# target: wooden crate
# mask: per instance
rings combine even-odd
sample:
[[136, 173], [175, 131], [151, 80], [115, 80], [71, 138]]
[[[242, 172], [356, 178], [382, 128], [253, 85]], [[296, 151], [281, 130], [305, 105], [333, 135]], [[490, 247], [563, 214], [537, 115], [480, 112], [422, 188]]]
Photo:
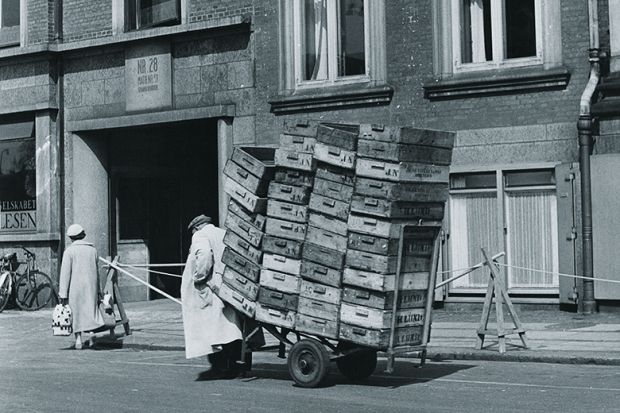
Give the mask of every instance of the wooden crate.
[[354, 192], [359, 195], [379, 198], [409, 202], [447, 202], [449, 195], [449, 187], [447, 183], [422, 183], [396, 182], [358, 177], [355, 184]]
[[308, 298], [333, 304], [339, 305], [341, 300], [341, 289], [316, 283], [305, 280], [302, 280], [300, 288], [300, 297], [304, 297]]
[[258, 282], [260, 275], [260, 266], [247, 259], [234, 251], [229, 247], [225, 247], [222, 258], [222, 262], [227, 266], [233, 269], [237, 272], [250, 280], [254, 282]]
[[229, 211], [237, 215], [260, 231], [264, 231], [266, 221], [266, 217], [264, 215], [256, 214], [251, 214], [243, 207], [238, 203], [232, 199], [231, 199], [228, 206], [228, 211]]
[[299, 241], [304, 241], [305, 237], [307, 224], [303, 223], [298, 223], [272, 218], [267, 218], [267, 222], [265, 232], [267, 235]]
[[319, 178], [316, 178], [314, 184], [312, 192], [332, 199], [339, 200], [345, 202], [351, 202], [353, 195], [353, 188], [352, 186]]
[[310, 197], [309, 206], [310, 211], [314, 211], [346, 221], [349, 215], [350, 204], [347, 202], [340, 201], [322, 196], [315, 193], [312, 193]]
[[338, 167], [346, 169], [355, 169], [356, 158], [357, 156], [355, 151], [346, 150], [335, 146], [328, 145], [323, 143], [317, 142], [314, 149], [314, 157], [318, 161], [323, 162]]
[[[363, 251], [375, 254], [394, 256], [398, 254], [398, 250], [399, 238], [384, 238], [371, 235], [350, 232], [348, 236], [348, 248], [354, 250]], [[432, 254], [434, 231], [405, 235], [403, 242], [403, 255], [429, 256]]]
[[287, 185], [302, 186], [312, 188], [314, 184], [314, 173], [306, 172], [284, 168], [276, 168], [274, 179], [275, 182]]
[[[387, 349], [389, 345], [390, 329], [384, 329], [380, 330], [372, 329], [340, 323], [339, 328], [339, 340], [352, 342], [358, 344], [379, 349]], [[403, 346], [413, 346], [422, 344], [423, 326], [415, 326], [413, 327], [405, 327], [395, 329], [394, 342], [394, 347]]]
[[449, 183], [449, 166], [445, 165], [434, 165], [412, 162], [392, 162], [382, 161], [366, 158], [358, 158], [356, 168], [356, 173], [358, 176], [397, 182], [418, 182], [445, 183]]
[[314, 335], [321, 337], [334, 339], [338, 338], [338, 323], [337, 319], [333, 319], [329, 320], [316, 317], [310, 315], [302, 314], [298, 312], [296, 317], [295, 330], [298, 332]]
[[[395, 274], [381, 274], [350, 268], [346, 268], [343, 272], [343, 284], [354, 286], [376, 291], [385, 292], [394, 290], [395, 280]], [[430, 276], [430, 272], [411, 272], [409, 273], [402, 273], [400, 277], [399, 288], [405, 290], [426, 290], [429, 284]]]
[[318, 263], [334, 269], [341, 270], [344, 266], [344, 261], [346, 253], [335, 250], [307, 242], [305, 242], [302, 251], [302, 260], [306, 260]]
[[260, 179], [242, 167], [231, 160], [228, 160], [224, 169], [224, 174], [234, 181], [235, 181], [251, 192], [259, 196], [266, 196], [266, 191], [269, 180], [265, 179]]
[[299, 294], [294, 294], [277, 291], [262, 286], [259, 288], [258, 301], [259, 303], [268, 307], [282, 310], [297, 311]]
[[231, 158], [235, 163], [241, 166], [258, 178], [268, 180], [273, 177], [274, 169], [275, 148], [263, 147], [241, 147], [237, 146], [233, 150]]
[[[361, 215], [358, 213], [350, 213], [348, 220], [348, 228], [350, 232], [353, 232], [385, 238], [398, 238], [400, 235], [400, 230], [403, 223], [411, 222], [412, 221], [392, 220], [388, 219]], [[409, 227], [406, 232], [413, 234], [412, 236], [418, 237], [415, 234], [421, 233], [425, 234], [419, 236], [426, 238], [428, 233], [435, 235], [437, 230], [430, 225], [426, 227], [422, 225], [423, 226], [416, 227], [415, 231]]]
[[232, 231], [226, 231], [224, 239], [224, 244], [229, 247], [243, 257], [255, 264], [260, 264], [262, 257], [262, 251], [252, 246]]
[[326, 230], [317, 228], [312, 226], [308, 226], [305, 241], [318, 245], [322, 245], [328, 247], [332, 249], [341, 251], [345, 251], [347, 247], [347, 237], [342, 235], [337, 234]]
[[268, 199], [267, 206], [267, 216], [294, 222], [304, 223], [307, 222], [308, 216], [308, 207], [304, 205], [300, 205], [274, 199]]
[[250, 213], [264, 214], [266, 211], [266, 207], [267, 199], [259, 197], [240, 185], [240, 184], [226, 177], [224, 181], [224, 190], [230, 197], [236, 201]]
[[[344, 286], [342, 294], [342, 302], [374, 308], [388, 310], [393, 308], [394, 291], [385, 292], [381, 292], [358, 288], [359, 287]], [[399, 292], [397, 308], [401, 309], [418, 308], [424, 308], [426, 304], [427, 290], [403, 290]]]
[[303, 136], [286, 134], [280, 134], [280, 147], [289, 150], [305, 153], [313, 153], [316, 142], [316, 138], [312, 137]]
[[263, 269], [261, 272], [260, 285], [271, 290], [294, 294], [299, 294], [301, 279], [297, 276], [274, 271], [273, 270]]
[[221, 300], [229, 304], [234, 308], [249, 317], [253, 318], [255, 315], [255, 311], [257, 306], [256, 302], [252, 301], [248, 299], [238, 292], [231, 287], [224, 283], [222, 283], [217, 294]]
[[378, 198], [354, 195], [350, 207], [351, 212], [393, 219], [421, 220], [434, 220], [439, 221], [443, 219], [444, 215], [444, 203], [426, 203], [414, 202], [394, 201]]
[[310, 194], [310, 188], [306, 187], [296, 186], [278, 183], [273, 181], [269, 184], [268, 193], [268, 198], [302, 205], [308, 205]]
[[259, 285], [251, 281], [242, 275], [231, 268], [227, 266], [224, 270], [222, 277], [223, 282], [227, 284], [240, 293], [245, 297], [252, 301], [256, 301], [258, 295]]
[[292, 135], [305, 136], [312, 137], [316, 137], [319, 123], [317, 121], [309, 120], [303, 120], [299, 119], [297, 120], [285, 120], [283, 124], [282, 131], [285, 133]]
[[[355, 305], [343, 302], [340, 307], [340, 319], [342, 323], [373, 329], [387, 329], [391, 326], [393, 310], [383, 310]], [[414, 308], [412, 309], [404, 309], [396, 311], [396, 327], [407, 327], [423, 325], [425, 313], [425, 308]]]
[[[348, 249], [346, 255], [346, 259], [345, 263], [348, 267], [381, 274], [396, 274], [398, 257], [375, 254], [362, 251]], [[406, 272], [423, 272], [430, 271], [431, 263], [430, 257], [406, 256], [403, 257], [401, 271]]]
[[309, 172], [316, 170], [316, 161], [314, 158], [313, 154], [294, 151], [281, 148], [277, 148], [275, 154], [275, 163], [277, 166]]
[[317, 131], [317, 141], [322, 143], [341, 148], [350, 151], [356, 151], [358, 144], [359, 127], [356, 125], [349, 125], [325, 124], [319, 124]]
[[300, 274], [302, 278], [315, 282], [339, 288], [342, 283], [342, 270], [331, 268], [321, 264], [305, 260], [302, 260]]
[[297, 312], [303, 314], [312, 316], [317, 318], [329, 320], [339, 320], [339, 314], [340, 310], [339, 305], [300, 296], [298, 304], [298, 308]]
[[398, 161], [415, 162], [442, 165], [450, 165], [452, 154], [452, 148], [446, 148], [420, 145], [404, 144], [374, 140], [360, 139], [358, 143], [358, 156], [389, 161]]
[[240, 217], [235, 214], [230, 210], [226, 217], [224, 225], [226, 229], [234, 232], [253, 246], [258, 248], [261, 244], [264, 233], [259, 230], [248, 222], [245, 221]]
[[300, 273], [301, 261], [299, 260], [284, 256], [270, 253], [263, 253], [263, 259], [262, 264], [263, 268], [268, 269], [275, 271], [294, 275], [299, 276]]
[[456, 134], [453, 132], [449, 132], [426, 129], [422, 129], [409, 127], [395, 127], [376, 124], [361, 124], [359, 135], [361, 139], [367, 139], [388, 142], [422, 145], [447, 148], [453, 148]]
[[256, 304], [255, 320], [268, 324], [283, 327], [289, 329], [294, 329], [295, 325], [296, 312], [294, 311], [271, 308], [260, 303]]
[[316, 176], [317, 179], [323, 179], [351, 186], [354, 186], [355, 182], [355, 172], [352, 170], [344, 169], [333, 166], [326, 163], [319, 162], [317, 165]]
[[309, 212], [308, 225], [316, 227], [316, 228], [325, 229], [335, 233], [343, 236], [347, 236], [348, 230], [348, 222], [340, 219], [319, 213], [315, 211], [313, 212]]
[[281, 255], [292, 258], [297, 259], [301, 258], [302, 252], [302, 242], [283, 238], [279, 238], [274, 236], [269, 235], [265, 235], [262, 245], [263, 252], [267, 252], [276, 254]]

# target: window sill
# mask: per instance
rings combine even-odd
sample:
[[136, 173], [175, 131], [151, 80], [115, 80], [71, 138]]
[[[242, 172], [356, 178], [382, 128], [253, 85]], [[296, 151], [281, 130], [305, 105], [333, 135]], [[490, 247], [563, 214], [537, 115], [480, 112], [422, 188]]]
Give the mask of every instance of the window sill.
[[290, 92], [283, 92], [279, 95], [269, 100], [271, 107], [271, 111], [277, 115], [282, 114], [330, 109], [357, 106], [386, 105], [390, 103], [393, 95], [394, 90], [390, 85], [373, 86], [366, 84], [363, 85], [355, 84], [343, 86], [331, 86], [318, 89], [307, 89]]
[[431, 100], [445, 100], [481, 96], [498, 95], [545, 90], [561, 90], [567, 87], [570, 77], [570, 72], [564, 66], [546, 70], [538, 66], [533, 67], [458, 74], [446, 79], [437, 79], [426, 82], [424, 86], [425, 98]]

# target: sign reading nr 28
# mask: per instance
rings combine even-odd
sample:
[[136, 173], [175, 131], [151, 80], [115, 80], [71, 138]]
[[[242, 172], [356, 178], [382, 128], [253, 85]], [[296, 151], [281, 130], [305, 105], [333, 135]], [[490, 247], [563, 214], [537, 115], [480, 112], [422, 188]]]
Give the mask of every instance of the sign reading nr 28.
[[151, 109], [161, 109], [171, 107], [172, 101], [171, 74], [171, 57], [169, 44], [151, 44], [134, 47], [126, 51], [125, 77], [126, 83], [126, 111], [141, 111]]
[[137, 63], [138, 81], [138, 91], [141, 92], [153, 91], [159, 88], [158, 81], [159, 83], [158, 68], [158, 57], [152, 57], [150, 58], [144, 58], [138, 59]]

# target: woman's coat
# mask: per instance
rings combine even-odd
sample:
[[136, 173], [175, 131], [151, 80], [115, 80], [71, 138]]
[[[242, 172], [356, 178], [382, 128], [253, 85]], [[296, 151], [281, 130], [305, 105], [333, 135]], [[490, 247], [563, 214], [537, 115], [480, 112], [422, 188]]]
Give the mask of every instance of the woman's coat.
[[[183, 274], [181, 289], [182, 308], [185, 338], [186, 358], [192, 358], [207, 355], [221, 350], [221, 345], [242, 339], [241, 327], [241, 321], [235, 310], [226, 304], [213, 293], [213, 289], [218, 290], [222, 282], [222, 276], [224, 265], [221, 260], [224, 248], [223, 239], [226, 231], [209, 223], [193, 235], [189, 254]], [[200, 291], [194, 286], [194, 279], [203, 279], [206, 276], [208, 286]]]
[[60, 298], [67, 298], [73, 314], [73, 333], [95, 330], [105, 324], [99, 309], [99, 286], [97, 261], [98, 255], [97, 251], [92, 244], [82, 240], [76, 240], [66, 249], [63, 255], [61, 266], [59, 293]]

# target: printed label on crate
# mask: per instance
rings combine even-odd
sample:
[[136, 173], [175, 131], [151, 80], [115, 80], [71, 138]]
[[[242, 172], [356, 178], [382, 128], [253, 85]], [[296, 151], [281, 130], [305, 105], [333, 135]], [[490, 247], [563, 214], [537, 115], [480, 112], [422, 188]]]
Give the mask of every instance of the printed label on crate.
[[314, 171], [316, 167], [316, 161], [313, 154], [300, 152], [278, 148], [275, 153], [275, 163], [277, 166], [306, 171]]
[[349, 169], [354, 169], [356, 160], [356, 152], [347, 150], [333, 146], [327, 145], [323, 143], [317, 142], [314, 151], [314, 157], [319, 161], [324, 162], [339, 167]]
[[449, 182], [449, 166], [428, 165], [419, 163], [401, 162], [396, 163], [379, 161], [364, 158], [360, 158], [357, 163], [356, 170], [356, 174], [360, 176], [399, 182], [434, 182], [445, 183]]

